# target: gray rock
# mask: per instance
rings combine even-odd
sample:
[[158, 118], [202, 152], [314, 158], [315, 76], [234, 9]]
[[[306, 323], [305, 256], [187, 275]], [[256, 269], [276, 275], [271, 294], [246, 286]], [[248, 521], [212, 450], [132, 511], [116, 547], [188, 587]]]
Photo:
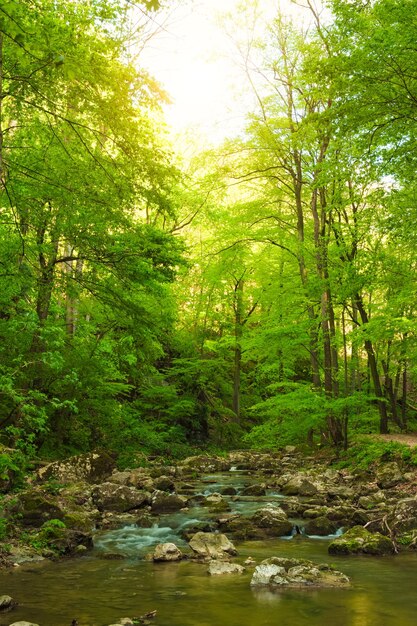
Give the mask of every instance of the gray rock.
[[158, 562], [165, 562], [178, 561], [182, 559], [183, 555], [179, 548], [173, 543], [161, 543], [156, 546], [153, 555], [153, 561]]
[[171, 477], [165, 476], [161, 476], [157, 478], [156, 478], [154, 482], [155, 489], [158, 490], [165, 492], [173, 492], [175, 489], [175, 485]]
[[263, 561], [260, 565], [256, 567], [251, 582], [251, 586], [291, 587], [298, 588], [307, 586], [320, 587], [334, 587], [341, 588], [349, 586], [350, 582], [347, 576], [326, 564], [322, 564], [318, 565], [310, 561], [305, 560], [291, 559], [273, 557]]
[[18, 621], [20, 622], [15, 622], [9, 625], [12, 626], [39, 626], [38, 624], [30, 623], [32, 622], [22, 621]]
[[197, 532], [192, 538], [189, 544], [191, 548], [199, 557], [215, 559], [222, 559], [227, 558], [231, 555], [236, 555], [237, 553], [235, 546], [232, 543], [227, 537], [227, 536], [221, 533], [211, 533]]
[[161, 513], [180, 510], [186, 506], [188, 501], [186, 497], [174, 494], [170, 494], [160, 491], [155, 491], [152, 495], [151, 505], [151, 509], [153, 513]]
[[283, 485], [281, 489], [285, 495], [293, 495], [308, 496], [315, 495], [318, 490], [316, 485], [312, 481], [301, 475], [296, 475]]
[[148, 504], [150, 500], [150, 496], [148, 492], [138, 490], [134, 487], [106, 482], [96, 486], [93, 490], [92, 495], [94, 503], [100, 511], [112, 511], [122, 513], [137, 509]]
[[393, 487], [403, 480], [403, 476], [398, 465], [395, 461], [383, 464], [379, 467], [376, 476], [377, 483], [379, 487], [383, 489], [387, 489]]
[[273, 580], [277, 576], [281, 576], [287, 572], [284, 567], [269, 563], [264, 562], [256, 567], [250, 583], [252, 586], [263, 585], [269, 585]]
[[337, 529], [337, 524], [326, 517], [319, 517], [317, 518], [311, 519], [306, 523], [304, 527], [304, 531], [306, 535], [315, 536], [326, 536], [331, 535], [335, 533]]
[[268, 507], [265, 507], [255, 512], [253, 516], [250, 518], [253, 525], [258, 528], [265, 530], [267, 536], [281, 536], [290, 535], [293, 528], [293, 524], [289, 522], [287, 515], [281, 508], [272, 506]]
[[92, 483], [96, 483], [108, 477], [114, 469], [115, 463], [115, 459], [105, 452], [99, 453], [92, 452], [85, 454], [71, 457], [63, 461], [57, 461], [49, 464], [37, 471], [40, 480], [55, 479], [61, 483], [72, 483], [82, 481]]
[[389, 518], [388, 522], [390, 526], [396, 534], [406, 532], [417, 529], [417, 497], [413, 497], [409, 498], [406, 498], [398, 502]]

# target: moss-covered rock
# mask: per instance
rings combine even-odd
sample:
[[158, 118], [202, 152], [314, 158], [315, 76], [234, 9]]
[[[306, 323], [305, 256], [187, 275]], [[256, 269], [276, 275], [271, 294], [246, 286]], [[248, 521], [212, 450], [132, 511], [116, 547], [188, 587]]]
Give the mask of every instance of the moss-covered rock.
[[395, 461], [382, 464], [378, 469], [376, 475], [376, 480], [379, 487], [383, 489], [387, 489], [395, 486], [403, 480], [403, 475], [398, 465]]
[[270, 507], [265, 507], [256, 511], [250, 519], [253, 525], [257, 528], [263, 530], [266, 536], [288, 536], [292, 534], [293, 524], [288, 519], [285, 511], [278, 507], [268, 506]]
[[63, 461], [57, 461], [49, 464], [38, 470], [38, 478], [43, 481], [53, 478], [61, 483], [71, 483], [81, 481], [92, 483], [96, 483], [108, 477], [115, 467], [115, 458], [106, 452], [93, 452], [85, 454], [71, 457]]
[[338, 526], [337, 526], [336, 522], [332, 521], [326, 517], [323, 516], [308, 520], [304, 526], [304, 531], [306, 535], [313, 536], [324, 536], [333, 535], [336, 531]]
[[16, 518], [22, 525], [40, 527], [45, 522], [52, 519], [62, 519], [65, 515], [65, 511], [57, 497], [42, 490], [39, 489], [35, 490], [28, 490], [20, 493], [13, 499], [8, 502], [6, 506], [6, 511], [8, 515]]
[[347, 587], [351, 584], [349, 578], [341, 572], [336, 570], [327, 564], [317, 564], [307, 560], [273, 557], [263, 561], [260, 565], [256, 567], [250, 585], [255, 587], [260, 586], [295, 588], [310, 587], [329, 587], [342, 588]]
[[255, 485], [250, 485], [244, 488], [240, 493], [240, 495], [245, 496], [265, 496], [266, 494], [266, 485], [264, 484], [253, 484]]
[[92, 494], [92, 498], [94, 503], [100, 511], [126, 512], [140, 508], [150, 503], [150, 493], [138, 490], [136, 488], [125, 485], [119, 485], [112, 483], [106, 482], [94, 487]]
[[336, 555], [360, 554], [381, 555], [392, 554], [395, 550], [393, 542], [387, 537], [379, 533], [372, 533], [361, 526], [355, 526], [336, 539], [329, 545], [328, 550], [329, 554]]
[[175, 511], [179, 510], [183, 508], [187, 505], [187, 497], [181, 496], [174, 494], [169, 494], [165, 492], [160, 491], [156, 491], [152, 494], [151, 505], [151, 509], [153, 513], [162, 513]]
[[308, 496], [315, 495], [318, 490], [316, 485], [310, 480], [302, 475], [298, 475], [293, 477], [284, 484], [281, 489], [282, 493], [291, 496], [291, 495]]

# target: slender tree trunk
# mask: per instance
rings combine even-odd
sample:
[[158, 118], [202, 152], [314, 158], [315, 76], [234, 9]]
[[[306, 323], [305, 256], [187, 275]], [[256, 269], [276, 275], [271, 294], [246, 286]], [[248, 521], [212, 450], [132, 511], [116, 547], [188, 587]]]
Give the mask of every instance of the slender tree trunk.
[[0, 190], [4, 189], [5, 179], [3, 165], [3, 157], [4, 159], [3, 150], [3, 101], [4, 97], [3, 88], [3, 34], [4, 33], [0, 32]]
[[238, 423], [240, 422], [240, 397], [241, 375], [241, 358], [242, 356], [241, 341], [243, 333], [243, 301], [244, 279], [242, 278], [237, 281], [235, 288], [235, 300], [234, 304], [235, 320], [235, 334], [234, 357], [233, 395], [232, 402], [232, 407]]
[[309, 335], [309, 344], [310, 360], [313, 386], [318, 389], [321, 388], [320, 365], [318, 346], [317, 315], [313, 305], [310, 303], [310, 299], [308, 291], [308, 275], [304, 255], [304, 214], [302, 198], [302, 178], [301, 157], [295, 150], [293, 157], [296, 168], [296, 174], [293, 178], [294, 192], [297, 216], [298, 258], [299, 271], [301, 280], [307, 300], [307, 311], [310, 324]]
[[[388, 414], [377, 365], [376, 355], [371, 340], [365, 339], [364, 344], [368, 357], [368, 362], [375, 393], [380, 416], [380, 433], [384, 434], [388, 433]], [[363, 324], [369, 324], [369, 318], [360, 294], [356, 294], [355, 301]]]

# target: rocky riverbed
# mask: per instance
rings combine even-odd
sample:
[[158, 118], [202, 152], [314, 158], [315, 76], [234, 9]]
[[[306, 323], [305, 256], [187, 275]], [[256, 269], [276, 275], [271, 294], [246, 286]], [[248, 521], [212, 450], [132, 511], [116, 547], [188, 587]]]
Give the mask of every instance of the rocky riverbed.
[[[156, 567], [178, 567], [179, 562], [194, 572], [194, 563], [213, 579], [243, 581], [246, 588], [264, 586], [271, 590], [349, 586], [349, 578], [343, 569], [329, 566], [323, 553], [319, 562], [306, 561], [302, 554], [291, 554], [291, 564], [276, 561], [283, 558], [270, 543], [278, 540], [296, 545], [297, 539], [321, 542], [333, 558], [352, 554], [391, 555], [402, 550], [413, 553], [417, 535], [417, 478], [415, 473], [393, 462], [384, 464], [371, 473], [340, 470], [303, 456], [290, 447], [274, 455], [240, 451], [223, 458], [199, 456], [187, 459], [175, 466], [155, 464], [122, 472], [115, 469], [113, 459], [102, 454], [74, 458], [42, 468], [23, 491], [3, 497], [3, 515], [9, 528], [9, 537], [2, 549], [2, 563], [15, 571], [17, 567], [28, 568], [38, 561], [72, 556], [117, 561], [138, 559]], [[247, 558], [247, 545], [262, 546], [262, 560]], [[246, 559], [242, 559], [241, 545], [245, 545]], [[266, 555], [264, 550], [269, 544], [271, 552]], [[12, 618], [0, 623], [13, 624]]]

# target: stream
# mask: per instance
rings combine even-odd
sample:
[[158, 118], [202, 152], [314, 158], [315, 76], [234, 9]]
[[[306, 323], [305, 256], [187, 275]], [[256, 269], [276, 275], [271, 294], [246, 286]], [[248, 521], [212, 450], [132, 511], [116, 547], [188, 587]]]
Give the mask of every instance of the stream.
[[[292, 537], [240, 542], [234, 541], [239, 554], [233, 561], [243, 564], [248, 555], [259, 561], [272, 556], [287, 556], [331, 563], [352, 578], [352, 589], [295, 590], [271, 591], [267, 589], [249, 587], [254, 567], [248, 567], [244, 575], [208, 576], [206, 564], [187, 561], [171, 563], [153, 563], [143, 559], [156, 543], [171, 541], [181, 547], [187, 544], [178, 535], [186, 526], [211, 517], [204, 507], [195, 506], [186, 511], [162, 516], [151, 528], [140, 528], [134, 525], [115, 530], [96, 532], [95, 549], [86, 556], [54, 563], [43, 561], [0, 572], [0, 595], [9, 594], [20, 603], [12, 612], [0, 616], [0, 626], [22, 620], [31, 621], [43, 626], [70, 626], [72, 620], [77, 619], [80, 626], [105, 626], [123, 617], [135, 617], [156, 609], [155, 626], [414, 626], [417, 621], [417, 555], [410, 553], [389, 557], [329, 557], [326, 549], [332, 537], [319, 538], [296, 535]], [[230, 472], [203, 477], [195, 486], [196, 493], [210, 494], [229, 484], [239, 490], [256, 480], [244, 473]], [[268, 503], [278, 504], [284, 496], [269, 490], [265, 497], [228, 497], [232, 511], [250, 514]], [[108, 559], [109, 553], [123, 555], [124, 559]]]

